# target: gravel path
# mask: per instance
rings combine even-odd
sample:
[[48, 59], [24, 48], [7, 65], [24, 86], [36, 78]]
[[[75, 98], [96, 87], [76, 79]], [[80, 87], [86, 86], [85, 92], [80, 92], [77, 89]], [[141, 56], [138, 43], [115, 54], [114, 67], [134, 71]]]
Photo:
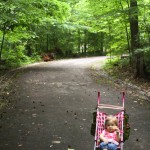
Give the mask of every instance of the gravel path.
[[[13, 90], [9, 95], [8, 99], [11, 103], [7, 109], [1, 113], [0, 126], [0, 149], [3, 150], [66, 150], [70, 147], [75, 150], [92, 150], [94, 146], [94, 137], [90, 133], [91, 124], [93, 120], [92, 114], [95, 110], [98, 89], [100, 90], [103, 103], [121, 105], [121, 92], [123, 87], [119, 87], [112, 84], [107, 79], [99, 77], [97, 74], [97, 70], [92, 68], [97, 64], [103, 65], [106, 57], [94, 57], [92, 58], [86, 58], [62, 60], [49, 62], [38, 63], [24, 68], [22, 74], [17, 79], [13, 88]], [[149, 103], [139, 101], [126, 93], [126, 110], [130, 116], [131, 133], [130, 138], [125, 144], [125, 150], [137, 150], [146, 149], [150, 146], [149, 142], [150, 124], [149, 117], [150, 119]], [[116, 112], [110, 111], [108, 113], [114, 113]]]

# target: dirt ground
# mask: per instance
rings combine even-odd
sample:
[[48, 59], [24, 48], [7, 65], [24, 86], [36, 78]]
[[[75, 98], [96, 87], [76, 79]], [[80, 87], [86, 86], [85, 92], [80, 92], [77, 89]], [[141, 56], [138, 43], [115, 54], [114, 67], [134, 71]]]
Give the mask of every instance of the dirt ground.
[[[150, 105], [148, 101], [140, 98], [138, 95], [134, 96], [130, 92], [126, 85], [121, 85], [117, 84], [100, 74], [104, 74], [99, 69], [104, 63], [105, 57], [94, 57], [92, 58], [86, 58], [62, 60], [47, 62], [43, 62], [31, 65], [28, 66], [19, 70], [19, 76], [15, 76], [15, 81], [10, 92], [6, 92], [7, 98], [9, 105], [2, 110], [0, 116], [0, 150], [67, 150], [69, 146], [72, 150], [90, 150], [94, 149], [94, 137], [90, 134], [91, 124], [93, 120], [92, 114], [95, 110], [97, 102], [97, 92], [101, 90], [101, 99], [102, 103], [121, 105], [121, 93], [124, 88], [126, 93], [125, 98], [125, 108], [130, 117], [131, 132], [129, 140], [125, 142], [124, 147], [125, 150], [137, 150], [148, 149], [150, 145], [149, 141], [150, 137], [149, 132], [150, 134]], [[108, 113], [116, 113], [116, 112], [108, 110]]]

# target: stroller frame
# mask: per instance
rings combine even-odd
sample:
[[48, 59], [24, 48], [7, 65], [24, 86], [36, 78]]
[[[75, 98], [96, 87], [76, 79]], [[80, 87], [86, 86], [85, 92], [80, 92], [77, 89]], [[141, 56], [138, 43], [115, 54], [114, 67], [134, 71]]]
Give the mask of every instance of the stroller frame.
[[119, 146], [118, 145], [117, 150], [123, 150], [124, 140], [123, 141], [123, 136], [124, 130], [123, 132], [124, 124], [124, 110], [125, 112], [124, 106], [125, 96], [125, 92], [122, 92], [122, 106], [111, 105], [105, 104], [100, 104], [100, 92], [98, 92], [97, 104], [96, 117], [96, 122], [95, 135], [95, 139], [94, 140], [95, 142], [94, 146], [94, 150], [98, 150], [99, 148], [98, 149], [100, 142], [99, 144], [99, 139], [100, 135], [104, 129], [105, 121], [107, 117], [108, 114], [105, 113], [100, 111], [101, 109], [106, 108], [110, 109], [119, 110], [119, 112], [118, 113], [114, 115], [118, 120], [118, 126], [120, 130], [120, 135], [121, 141], [120, 139]]

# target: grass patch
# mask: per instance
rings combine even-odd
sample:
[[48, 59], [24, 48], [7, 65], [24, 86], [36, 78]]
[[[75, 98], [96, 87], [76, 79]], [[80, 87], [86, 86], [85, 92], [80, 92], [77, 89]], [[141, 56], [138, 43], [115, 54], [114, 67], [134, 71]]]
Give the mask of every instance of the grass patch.
[[131, 84], [136, 86], [142, 89], [143, 90], [147, 91], [147, 93], [150, 92], [150, 81], [146, 78], [135, 78], [132, 71], [132, 68], [129, 63], [129, 59], [125, 58], [127, 59], [123, 59], [113, 58], [115, 59], [111, 59], [111, 61], [108, 59], [104, 67], [103, 68], [108, 74], [110, 76], [115, 80], [120, 80], [127, 84]]
[[123, 79], [129, 76], [129, 74], [132, 79], [133, 77], [131, 70], [131, 66], [129, 64], [129, 59], [119, 59], [116, 57], [112, 59], [110, 59], [112, 60], [108, 59], [103, 69], [111, 76], [116, 79], [116, 78]]

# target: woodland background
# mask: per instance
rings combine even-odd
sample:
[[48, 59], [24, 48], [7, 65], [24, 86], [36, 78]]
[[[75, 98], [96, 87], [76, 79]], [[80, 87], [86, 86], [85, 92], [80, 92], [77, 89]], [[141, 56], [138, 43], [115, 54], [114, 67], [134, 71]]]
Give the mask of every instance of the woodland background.
[[[0, 22], [0, 65], [1, 69], [13, 68], [41, 60], [41, 57], [47, 54], [54, 54], [56, 59], [60, 58], [71, 57], [93, 56], [110, 55], [110, 61], [113, 65], [122, 66], [128, 66], [135, 78], [139, 77], [148, 78], [150, 74], [150, 5], [149, 0], [82, 0], [11, 0], [0, 0], [0, 15], [1, 13]], [[123, 59], [120, 59], [121, 55]], [[114, 60], [114, 55], [116, 59]]]

